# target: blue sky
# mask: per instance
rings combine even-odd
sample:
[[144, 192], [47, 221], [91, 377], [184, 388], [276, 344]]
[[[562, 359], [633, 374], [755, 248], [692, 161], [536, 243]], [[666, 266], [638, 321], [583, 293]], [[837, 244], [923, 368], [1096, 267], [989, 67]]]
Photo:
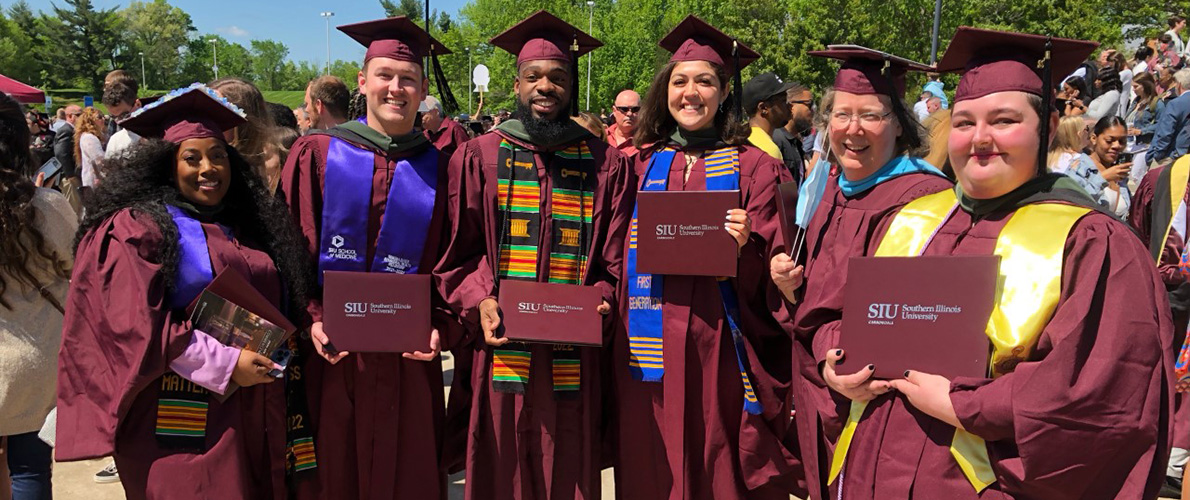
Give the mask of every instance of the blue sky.
[[[325, 11], [335, 12], [331, 22], [330, 46], [332, 59], [359, 60], [363, 58], [364, 48], [334, 29], [335, 25], [353, 23], [382, 17], [384, 13], [378, 0], [287, 0], [169, 0], [170, 4], [179, 7], [189, 13], [198, 33], [215, 33], [247, 47], [251, 39], [270, 39], [282, 42], [289, 47], [289, 58], [296, 61], [309, 60], [320, 64], [326, 60], [326, 22], [318, 13]], [[461, 7], [466, 4], [468, 0], [431, 0], [431, 9], [447, 12], [454, 18]], [[129, 0], [92, 0], [97, 10], [129, 5]], [[52, 11], [52, 0], [26, 0], [33, 10]], [[7, 8], [15, 0], [0, 0], [0, 6]], [[59, 7], [64, 6], [66, 2], [58, 1]]]

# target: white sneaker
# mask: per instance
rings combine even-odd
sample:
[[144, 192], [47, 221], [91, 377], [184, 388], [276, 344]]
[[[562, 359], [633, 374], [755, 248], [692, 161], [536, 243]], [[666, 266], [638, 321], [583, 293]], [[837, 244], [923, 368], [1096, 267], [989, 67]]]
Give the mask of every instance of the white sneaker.
[[119, 482], [120, 480], [116, 464], [112, 461], [109, 465], [94, 475], [94, 481], [97, 483], [108, 483]]

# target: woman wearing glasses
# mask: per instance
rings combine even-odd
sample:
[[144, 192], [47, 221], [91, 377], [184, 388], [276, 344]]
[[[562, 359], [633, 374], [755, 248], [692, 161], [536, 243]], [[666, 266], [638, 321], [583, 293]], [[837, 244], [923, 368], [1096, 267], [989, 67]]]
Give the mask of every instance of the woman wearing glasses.
[[616, 474], [617, 498], [648, 500], [663, 498], [732, 500], [751, 499], [789, 499], [787, 491], [800, 475], [800, 467], [781, 443], [789, 429], [790, 343], [773, 312], [787, 318], [768, 277], [767, 261], [780, 247], [775, 195], [777, 184], [791, 178], [781, 162], [745, 143], [749, 131], [730, 93], [738, 70], [760, 56], [740, 43], [737, 60], [731, 55], [734, 39], [691, 15], [659, 43], [675, 55], [654, 77], [643, 107], [635, 141], [645, 149], [635, 157], [641, 191], [698, 191], [739, 190], [739, 206], [724, 214], [726, 230], [739, 246], [737, 278], [681, 275], [650, 275], [637, 272], [634, 235], [626, 252], [627, 298], [621, 300], [623, 327], [613, 342], [619, 417]]
[[[821, 479], [828, 473], [819, 466], [818, 450], [833, 442], [840, 430], [832, 425], [839, 420], [837, 403], [843, 396], [872, 399], [878, 392], [863, 380], [868, 376], [866, 368], [860, 379], [823, 377], [818, 367], [827, 360], [827, 352], [838, 344], [849, 257], [871, 255], [870, 239], [879, 223], [910, 201], [921, 196], [949, 189], [952, 185], [938, 170], [914, 155], [923, 147], [918, 123], [911, 109], [904, 104], [905, 75], [908, 70], [926, 70], [925, 66], [866, 48], [858, 47], [810, 52], [814, 55], [843, 60], [832, 89], [823, 94], [819, 129], [827, 132], [827, 154], [813, 166], [806, 185], [811, 188], [815, 175], [827, 176], [825, 169], [838, 169], [826, 181], [820, 204], [813, 211], [804, 235], [805, 259], [795, 259], [783, 252], [771, 260], [771, 276], [788, 302], [798, 304], [794, 318], [794, 365], [799, 374], [794, 380], [795, 422], [811, 498], [823, 498]], [[815, 195], [812, 189], [803, 189], [802, 197]], [[803, 268], [797, 263], [805, 262], [803, 289]]]

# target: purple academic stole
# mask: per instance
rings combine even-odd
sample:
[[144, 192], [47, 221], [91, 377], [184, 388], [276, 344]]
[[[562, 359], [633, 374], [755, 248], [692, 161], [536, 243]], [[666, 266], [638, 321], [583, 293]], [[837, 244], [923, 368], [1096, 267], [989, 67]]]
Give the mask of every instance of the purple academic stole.
[[200, 223], [176, 206], [167, 204], [166, 208], [177, 227], [179, 238], [179, 260], [174, 288], [170, 296], [169, 304], [172, 309], [184, 309], [190, 305], [213, 279], [214, 275], [205, 234]]
[[325, 191], [321, 233], [318, 279], [321, 284], [323, 271], [376, 271], [403, 274], [417, 273], [427, 237], [435, 203], [438, 171], [438, 151], [431, 147], [414, 157], [397, 160], [371, 267], [365, 267], [367, 251], [367, 228], [369, 219], [374, 159], [376, 154], [338, 138], [331, 138], [325, 172]]

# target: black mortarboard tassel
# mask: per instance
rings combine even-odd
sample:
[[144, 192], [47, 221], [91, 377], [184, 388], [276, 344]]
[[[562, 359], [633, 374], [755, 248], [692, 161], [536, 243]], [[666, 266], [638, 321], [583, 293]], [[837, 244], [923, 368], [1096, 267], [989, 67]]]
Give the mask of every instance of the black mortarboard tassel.
[[741, 70], [739, 45], [737, 41], [732, 39], [732, 52], [734, 69], [733, 84], [733, 95], [734, 103], [737, 114], [736, 120], [744, 120], [744, 116], [742, 93], [743, 88]]
[[570, 47], [571, 54], [570, 61], [571, 84], [570, 115], [576, 118], [579, 114], [579, 56], [578, 52], [579, 50], [578, 36], [576, 32], [572, 45]]
[[447, 79], [443, 71], [434, 45], [430, 45], [430, 57], [435, 84], [438, 88], [440, 100], [444, 108], [445, 112], [449, 115], [457, 112], [459, 108], [458, 104], [449, 87]]

